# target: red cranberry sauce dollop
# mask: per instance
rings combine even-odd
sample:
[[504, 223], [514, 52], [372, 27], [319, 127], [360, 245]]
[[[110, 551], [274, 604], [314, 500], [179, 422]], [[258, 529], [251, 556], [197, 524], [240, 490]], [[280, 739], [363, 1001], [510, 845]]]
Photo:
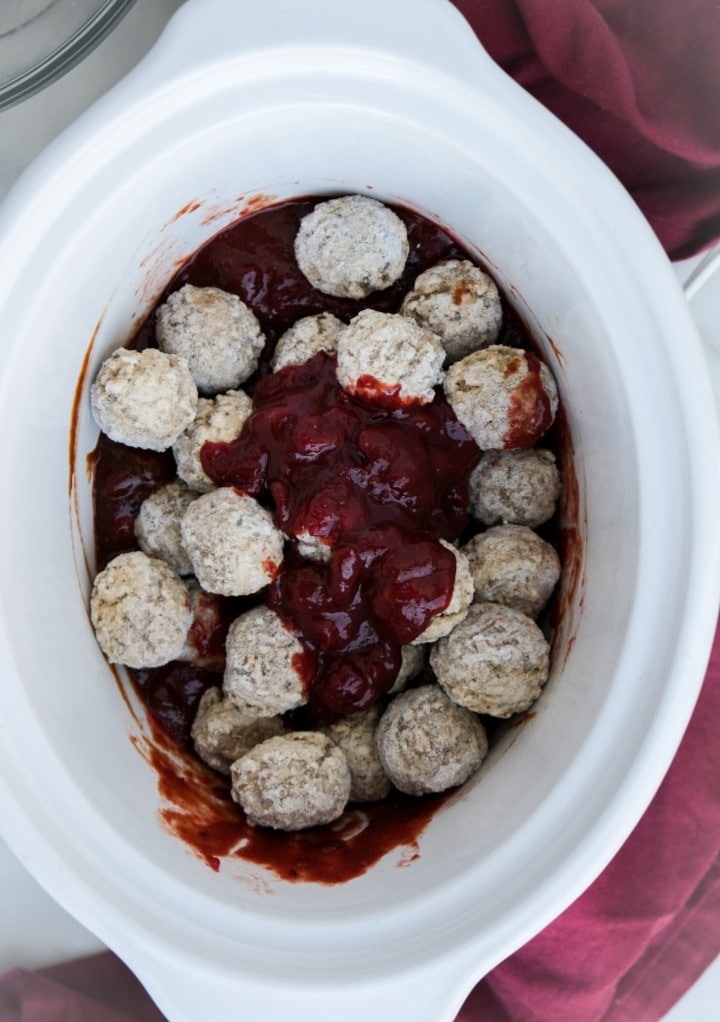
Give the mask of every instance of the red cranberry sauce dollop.
[[401, 646], [413, 641], [450, 602], [455, 576], [455, 556], [438, 541], [458, 539], [467, 524], [468, 479], [479, 458], [479, 449], [439, 391], [430, 404], [372, 404], [344, 391], [336, 381], [336, 358], [321, 352], [304, 365], [290, 366], [261, 379], [253, 391], [253, 411], [235, 442], [205, 444], [200, 455], [204, 470], [218, 485], [233, 485], [271, 507], [276, 525], [290, 538], [317, 537], [330, 551], [329, 561], [304, 559], [294, 543], [267, 594], [267, 603], [286, 621], [311, 655], [304, 660], [310, 667], [310, 708], [315, 717], [365, 710], [393, 685], [401, 663]]

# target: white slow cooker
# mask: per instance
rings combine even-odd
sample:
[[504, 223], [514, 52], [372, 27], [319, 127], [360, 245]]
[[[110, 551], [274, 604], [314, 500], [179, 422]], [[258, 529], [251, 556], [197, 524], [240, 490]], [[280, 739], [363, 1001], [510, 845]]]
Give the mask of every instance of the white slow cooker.
[[[16, 185], [0, 213], [0, 505], [2, 714], [0, 718], [0, 829], [13, 850], [53, 896], [129, 964], [172, 1022], [273, 1019], [418, 1022], [451, 1020], [474, 982], [562, 911], [599, 873], [639, 819], [672, 759], [698, 694], [716, 621], [720, 575], [718, 434], [703, 353], [675, 276], [648, 225], [615, 179], [582, 144], [493, 65], [447, 0], [366, 0], [359, 12], [334, 0], [188, 0], [144, 63], [53, 144]], [[502, 739], [475, 780], [436, 814], [418, 841], [417, 857], [389, 854], [362, 876], [340, 885], [289, 883], [239, 858], [226, 859], [216, 873], [161, 824], [157, 776], [138, 749], [150, 740], [141, 709], [116, 681], [96, 647], [87, 614], [92, 552], [88, 455], [97, 440], [85, 392], [101, 360], [127, 338], [184, 258], [241, 213], [290, 196], [357, 191], [416, 208], [445, 225], [488, 265], [528, 323], [559, 384], [572, 438], [566, 468], [577, 481], [577, 501], [565, 507], [566, 526], [576, 529], [580, 554], [567, 580], [551, 678], [532, 718]]]

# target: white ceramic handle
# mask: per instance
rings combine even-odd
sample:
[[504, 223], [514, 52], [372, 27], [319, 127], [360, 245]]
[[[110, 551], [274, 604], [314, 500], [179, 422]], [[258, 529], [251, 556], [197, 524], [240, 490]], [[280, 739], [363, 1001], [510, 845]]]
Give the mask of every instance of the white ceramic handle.
[[494, 78], [499, 86], [506, 77], [483, 50], [470, 26], [449, 0], [365, 0], [354, 18], [348, 17], [346, 5], [338, 0], [264, 0], [259, 4], [245, 0], [188, 0], [172, 18], [159, 41], [139, 68], [139, 74], [164, 84], [179, 76], [225, 61], [235, 63], [267, 51], [307, 49], [308, 53], [326, 48], [341, 52], [344, 46], [356, 52], [364, 51], [415, 61], [475, 85], [483, 82], [487, 88]]
[[710, 377], [714, 391], [717, 409], [720, 417], [720, 245], [716, 245], [703, 259], [685, 283], [685, 292], [692, 315], [703, 342]]
[[406, 973], [376, 983], [337, 987], [331, 985], [305, 988], [294, 982], [291, 989], [285, 985], [285, 978], [279, 973], [275, 982], [258, 983], [245, 977], [206, 970], [193, 959], [182, 961], [175, 955], [171, 960], [151, 951], [141, 955], [125, 956], [125, 960], [170, 1022], [228, 1022], [241, 1018], [243, 1022], [315, 1022], [377, 1022], [388, 1019], [394, 1022], [452, 1022], [472, 985], [466, 964], [455, 961], [424, 968], [410, 975]]

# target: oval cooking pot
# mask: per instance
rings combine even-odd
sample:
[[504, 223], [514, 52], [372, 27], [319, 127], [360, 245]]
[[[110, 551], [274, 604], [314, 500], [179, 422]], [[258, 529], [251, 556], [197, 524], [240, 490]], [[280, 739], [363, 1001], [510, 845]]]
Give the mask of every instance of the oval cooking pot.
[[[585, 146], [493, 65], [455, 9], [443, 0], [366, 0], [359, 12], [334, 0], [253, 4], [243, 0], [189, 0], [144, 62], [55, 142], [23, 176], [1, 213], [0, 527], [3, 712], [0, 724], [0, 827], [18, 856], [53, 896], [129, 964], [172, 1022], [226, 1019], [364, 1020], [375, 1017], [411, 1022], [451, 1020], [474, 981], [550, 921], [596, 877], [638, 820], [672, 759], [702, 681], [718, 606], [718, 436], [700, 344], [672, 270], [647, 224], [621, 186]], [[87, 456], [97, 440], [85, 391], [101, 360], [128, 337], [182, 260], [243, 211], [291, 196], [358, 191], [415, 208], [445, 225], [488, 266], [528, 324], [559, 385], [573, 443], [564, 456], [576, 499], [566, 502], [564, 526], [576, 530], [577, 561], [567, 573], [552, 675], [531, 719], [497, 743], [481, 772], [427, 825], [411, 863], [391, 853], [359, 878], [336, 886], [288, 883], [240, 859], [227, 859], [215, 873], [160, 824], [157, 776], [139, 750], [148, 739], [144, 718], [98, 653], [87, 615], [91, 521]]]

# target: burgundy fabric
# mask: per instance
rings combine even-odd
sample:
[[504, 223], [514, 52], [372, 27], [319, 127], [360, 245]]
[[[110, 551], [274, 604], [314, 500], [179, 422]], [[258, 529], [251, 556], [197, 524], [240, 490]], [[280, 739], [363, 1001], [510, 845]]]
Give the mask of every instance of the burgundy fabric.
[[[589, 144], [626, 185], [673, 259], [692, 255], [720, 236], [720, 2], [711, 0], [454, 0], [494, 59]], [[719, 634], [696, 712], [664, 783], [637, 828], [600, 878], [557, 920], [480, 982], [461, 1010], [457, 1022], [657, 1022], [720, 952], [720, 657]], [[0, 1022], [162, 1022], [162, 1017], [129, 971], [110, 953], [35, 972], [14, 970], [0, 979]]]
[[164, 1022], [164, 1017], [151, 1001], [135, 977], [119, 959], [107, 952], [37, 971], [15, 969], [0, 978], [0, 1022]]
[[671, 258], [680, 259], [696, 253], [720, 236], [720, 6], [716, 0], [453, 0], [496, 62], [587, 142], [624, 183], [648, 219]]

